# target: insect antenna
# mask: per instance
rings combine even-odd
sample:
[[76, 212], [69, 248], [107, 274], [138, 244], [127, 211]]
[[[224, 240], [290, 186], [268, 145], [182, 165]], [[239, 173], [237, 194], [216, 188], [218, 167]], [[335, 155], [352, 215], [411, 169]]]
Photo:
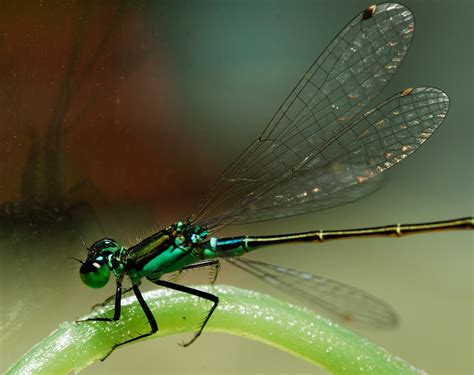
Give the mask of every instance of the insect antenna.
[[80, 263], [83, 264], [85, 263], [81, 260], [77, 258], [73, 257], [67, 257], [67, 259], [71, 259], [75, 260]]
[[82, 236], [79, 236], [81, 240], [81, 241], [86, 249], [89, 251], [90, 249]]

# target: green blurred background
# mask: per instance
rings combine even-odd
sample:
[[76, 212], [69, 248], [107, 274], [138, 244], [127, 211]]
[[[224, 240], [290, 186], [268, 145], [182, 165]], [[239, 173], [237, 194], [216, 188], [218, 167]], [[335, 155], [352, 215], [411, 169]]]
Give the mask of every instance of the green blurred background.
[[[101, 291], [86, 289], [78, 278], [78, 264], [66, 257], [85, 257], [80, 235], [88, 243], [105, 235], [125, 243], [190, 214], [209, 184], [260, 131], [306, 69], [343, 26], [370, 3], [363, 1], [313, 1], [155, 1], [126, 3], [121, 9], [116, 2], [83, 2], [69, 5], [48, 1], [7, 1], [0, 3], [0, 203], [19, 201], [22, 175], [34, 133], [42, 140], [61, 99], [60, 90], [81, 18], [83, 28], [76, 69], [70, 76], [70, 101], [63, 112], [60, 187], [65, 192], [85, 177], [88, 187], [69, 196], [66, 206], [86, 200], [102, 223], [103, 231], [87, 212], [76, 213], [67, 230], [32, 234], [22, 227], [14, 237], [4, 233], [0, 239], [1, 265], [0, 371], [4, 371], [29, 348], [64, 321], [70, 321], [88, 312], [91, 306], [114, 292], [112, 284]], [[356, 203], [318, 213], [264, 223], [227, 228], [222, 234], [258, 234], [365, 226], [455, 218], [473, 214], [473, 106], [473, 2], [404, 0], [416, 18], [416, 31], [411, 50], [381, 98], [408, 87], [431, 86], [442, 88], [451, 97], [451, 109], [445, 122], [428, 143], [410, 159], [386, 173], [389, 181], [380, 191]], [[389, 302], [399, 312], [401, 327], [391, 331], [361, 330], [357, 332], [431, 374], [469, 374], [473, 372], [472, 233], [464, 232], [425, 235], [401, 239], [369, 239], [317, 245], [283, 246], [254, 254], [254, 258], [332, 278], [361, 288]], [[170, 337], [129, 346], [87, 369], [84, 374], [133, 373], [195, 374], [250, 373], [270, 374], [325, 373], [310, 364], [262, 344], [222, 334], [207, 333], [188, 349], [179, 348], [180, 337]], [[218, 281], [274, 294], [278, 292], [225, 264]], [[206, 281], [207, 271], [195, 272], [184, 280], [190, 283]]]

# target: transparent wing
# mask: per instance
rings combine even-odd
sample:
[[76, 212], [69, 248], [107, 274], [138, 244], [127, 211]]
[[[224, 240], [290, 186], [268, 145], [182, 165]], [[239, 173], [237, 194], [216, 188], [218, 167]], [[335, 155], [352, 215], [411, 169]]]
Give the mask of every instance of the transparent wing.
[[[371, 7], [358, 15], [343, 29], [311, 66], [275, 114], [259, 138], [254, 141], [228, 168], [211, 188], [206, 199], [190, 220], [203, 223], [217, 221], [210, 218], [219, 216], [223, 217], [221, 208], [238, 207], [248, 204], [255, 197], [262, 195], [301, 170], [310, 161], [344, 128], [363, 110], [391, 79], [406, 54], [409, 47], [414, 29], [414, 21], [412, 13], [400, 4], [387, 3]], [[221, 226], [229, 223], [220, 221]]]
[[284, 292], [299, 299], [305, 303], [317, 305], [342, 320], [376, 328], [390, 328], [397, 325], [397, 316], [395, 312], [389, 305], [375, 297], [361, 290], [346, 284], [296, 270], [273, 265], [243, 258], [230, 258], [225, 260]]
[[264, 191], [260, 190], [258, 186], [245, 197], [241, 197], [239, 202], [217, 216], [207, 219], [207, 223], [211, 229], [230, 223], [241, 223], [287, 216], [331, 207], [359, 199], [376, 189], [379, 174], [406, 158], [425, 142], [443, 121], [449, 109], [449, 97], [437, 88], [419, 88], [405, 90], [382, 103], [359, 118], [334, 133], [332, 138], [320, 145], [315, 153], [296, 171], [291, 170], [273, 186]]
[[382, 185], [382, 175], [374, 173], [362, 166], [347, 165], [334, 162], [329, 165], [316, 171], [310, 171], [300, 174], [289, 182], [273, 189], [268, 193], [257, 198], [248, 205], [238, 210], [233, 210], [221, 216], [213, 218], [209, 223], [209, 227], [218, 229], [225, 224], [229, 223], [240, 224], [279, 218], [327, 209], [332, 207], [357, 201], [379, 189]]

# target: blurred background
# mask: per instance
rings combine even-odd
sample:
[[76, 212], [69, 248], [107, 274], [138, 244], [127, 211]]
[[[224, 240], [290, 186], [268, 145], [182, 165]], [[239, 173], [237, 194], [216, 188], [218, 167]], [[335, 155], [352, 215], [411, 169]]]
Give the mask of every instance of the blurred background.
[[[108, 235], [126, 245], [162, 226], [187, 217], [215, 178], [259, 133], [302, 74], [344, 25], [370, 4], [365, 1], [200, 1], [72, 2], [7, 0], [0, 3], [0, 336], [0, 372], [4, 370], [61, 323], [89, 313], [90, 307], [114, 292], [112, 283], [103, 290], [86, 289], [78, 278], [78, 264], [67, 257], [84, 258], [86, 253], [81, 237], [87, 244]], [[417, 154], [387, 172], [389, 182], [379, 191], [356, 203], [317, 213], [269, 222], [226, 228], [221, 235], [282, 233], [320, 228], [333, 229], [446, 219], [473, 215], [473, 190], [473, 3], [468, 0], [447, 3], [443, 1], [404, 0], [416, 17], [416, 31], [412, 46], [397, 75], [380, 97], [384, 98], [407, 87], [432, 86], [442, 88], [451, 97], [451, 108], [445, 123]], [[400, 313], [400, 327], [391, 331], [357, 330], [360, 334], [431, 374], [469, 374], [473, 372], [472, 233], [466, 232], [423, 235], [399, 239], [372, 239], [277, 248], [252, 254], [253, 258], [321, 275], [359, 287], [389, 302]], [[125, 373], [208, 374], [325, 373], [307, 362], [262, 344], [223, 334], [207, 333], [186, 350], [176, 344], [184, 339], [176, 336], [134, 344], [83, 371], [87, 374]], [[289, 298], [225, 264], [217, 281], [274, 294], [281, 298]], [[207, 271], [196, 271], [184, 280], [188, 283], [204, 282], [208, 277]]]

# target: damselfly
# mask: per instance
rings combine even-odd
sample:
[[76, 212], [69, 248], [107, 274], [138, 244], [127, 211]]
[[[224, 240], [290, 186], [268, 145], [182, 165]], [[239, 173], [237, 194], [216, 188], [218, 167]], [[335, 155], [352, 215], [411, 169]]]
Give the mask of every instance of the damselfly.
[[158, 329], [157, 321], [139, 291], [140, 279], [146, 278], [155, 284], [187, 293], [209, 300], [214, 304], [199, 329], [187, 346], [199, 337], [220, 301], [216, 295], [160, 279], [165, 274], [201, 267], [213, 267], [218, 271], [219, 259], [223, 259], [279, 288], [301, 296], [346, 319], [377, 326], [392, 326], [396, 319], [390, 307], [376, 298], [351, 286], [297, 271], [239, 257], [262, 247], [295, 242], [322, 242], [340, 238], [394, 236], [440, 230], [473, 229], [472, 218], [421, 224], [395, 225], [360, 229], [328, 231], [323, 230], [270, 236], [245, 236], [218, 238], [210, 236], [227, 225], [279, 218], [332, 207], [359, 199], [375, 189], [377, 178], [381, 173], [409, 156], [432, 135], [448, 113], [449, 97], [439, 89], [428, 87], [406, 89], [369, 110], [365, 109], [392, 78], [409, 49], [414, 29], [413, 14], [405, 7], [394, 2], [369, 7], [359, 14], [342, 30], [310, 67], [277, 111], [262, 133], [221, 175], [195, 213], [185, 221], [175, 223], [126, 249], [107, 237], [89, 246], [86, 261], [80, 266], [80, 277], [88, 287], [100, 288], [106, 285], [112, 272], [116, 279], [115, 307], [114, 316], [87, 319], [94, 321], [119, 321], [121, 312], [122, 280], [127, 277], [150, 325], [150, 331], [114, 345], [109, 354], [117, 347], [154, 334]]

